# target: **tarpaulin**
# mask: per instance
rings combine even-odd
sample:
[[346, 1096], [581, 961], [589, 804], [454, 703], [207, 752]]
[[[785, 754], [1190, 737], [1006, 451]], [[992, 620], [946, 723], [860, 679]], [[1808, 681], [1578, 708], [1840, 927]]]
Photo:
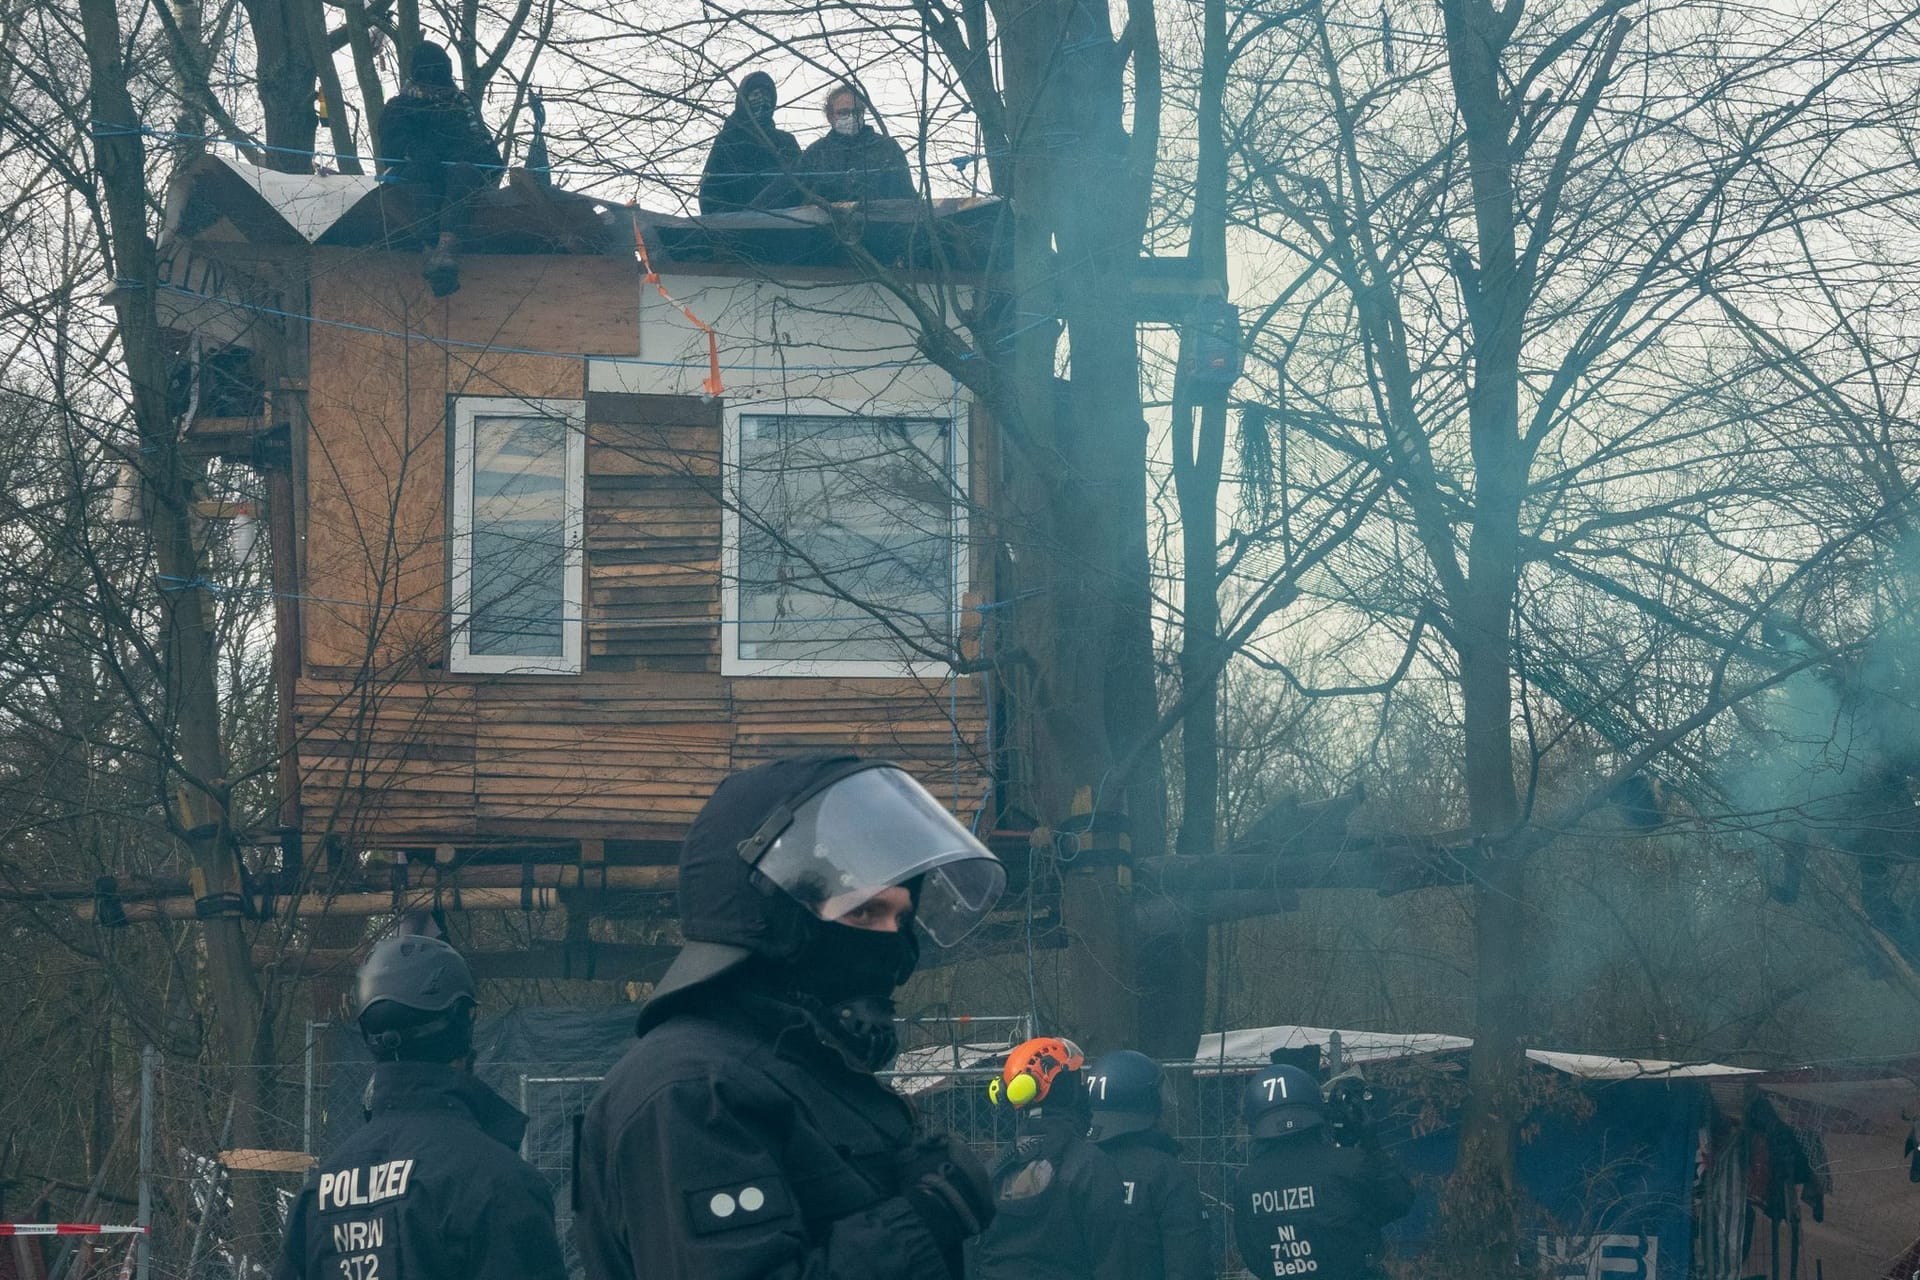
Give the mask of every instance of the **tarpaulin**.
[[[1566, 1086], [1580, 1094], [1542, 1107], [1518, 1153], [1517, 1175], [1536, 1212], [1525, 1228], [1545, 1277], [1564, 1280], [1686, 1280], [1691, 1255], [1691, 1201], [1698, 1130], [1708, 1102], [1702, 1084], [1631, 1081]], [[1456, 1125], [1418, 1137], [1389, 1133], [1382, 1135], [1409, 1172], [1419, 1175], [1420, 1194], [1412, 1213], [1388, 1232], [1400, 1257], [1419, 1250], [1438, 1224], [1436, 1195], [1440, 1180], [1453, 1170], [1457, 1155]]]

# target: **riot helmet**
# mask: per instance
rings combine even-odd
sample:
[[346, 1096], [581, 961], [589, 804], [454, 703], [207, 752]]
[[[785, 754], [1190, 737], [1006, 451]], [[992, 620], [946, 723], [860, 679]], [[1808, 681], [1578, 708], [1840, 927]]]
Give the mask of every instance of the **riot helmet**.
[[1243, 1094], [1243, 1114], [1250, 1136], [1254, 1138], [1273, 1138], [1318, 1129], [1324, 1124], [1325, 1112], [1320, 1085], [1314, 1076], [1299, 1067], [1287, 1064], [1275, 1064], [1267, 1067], [1249, 1081]]
[[1103, 1055], [1089, 1063], [1086, 1069], [1086, 1082], [1093, 1123], [1092, 1137], [1097, 1141], [1154, 1128], [1162, 1109], [1162, 1073], [1158, 1064], [1145, 1055], [1133, 1050], [1118, 1050]]
[[[888, 888], [908, 887], [913, 896], [913, 922], [940, 946], [956, 944], [992, 906], [1006, 883], [1004, 866], [908, 774], [893, 764], [846, 755], [815, 755], [774, 760], [725, 778], [690, 826], [680, 857], [680, 910], [684, 947], [653, 993], [650, 1010], [666, 997], [712, 980], [755, 959], [794, 966], [846, 943], [833, 922]], [[894, 986], [910, 975], [918, 952], [912, 932], [901, 937]], [[657, 1015], [642, 1014], [643, 1031]]]
[[473, 1010], [478, 1000], [471, 969], [455, 949], [442, 939], [416, 934], [396, 934], [377, 944], [359, 971], [357, 982], [358, 1025], [376, 1060], [452, 1061], [471, 1054]]

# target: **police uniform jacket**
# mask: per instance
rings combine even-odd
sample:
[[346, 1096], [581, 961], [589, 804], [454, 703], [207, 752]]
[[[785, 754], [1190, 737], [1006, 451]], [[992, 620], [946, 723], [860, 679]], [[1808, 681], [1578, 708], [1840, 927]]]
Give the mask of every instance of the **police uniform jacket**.
[[[1003, 1152], [992, 1169], [996, 1198], [994, 1219], [976, 1243], [974, 1280], [1031, 1280], [1036, 1274], [1054, 1280], [1129, 1280], [1128, 1255], [1131, 1248], [1120, 1171], [1101, 1148], [1077, 1133], [1078, 1119], [1064, 1114], [1047, 1118]], [[1054, 1126], [1065, 1121], [1066, 1133]]]
[[1100, 1142], [1098, 1147], [1110, 1157], [1121, 1176], [1122, 1196], [1131, 1239], [1128, 1274], [1135, 1280], [1205, 1280], [1213, 1274], [1205, 1213], [1195, 1181], [1179, 1161], [1179, 1145], [1166, 1134], [1152, 1129], [1116, 1135]]
[[1380, 1275], [1381, 1227], [1403, 1216], [1411, 1206], [1413, 1187], [1394, 1163], [1375, 1146], [1336, 1147], [1317, 1130], [1296, 1136], [1254, 1141], [1252, 1158], [1237, 1178], [1232, 1202], [1235, 1240], [1244, 1266], [1258, 1279], [1312, 1276], [1313, 1280], [1367, 1280]]
[[440, 1064], [395, 1062], [375, 1065], [371, 1119], [332, 1156], [313, 1170], [291, 1208], [278, 1280], [564, 1280], [567, 1274], [555, 1226], [551, 1189], [545, 1179], [516, 1154], [527, 1118], [468, 1072]]
[[915, 1138], [911, 1106], [871, 1075], [845, 1066], [788, 1005], [724, 985], [701, 989], [697, 1008], [689, 1001], [651, 1025], [610, 1073], [585, 1117], [577, 1169], [577, 1242], [589, 1280], [939, 1280], [951, 1271], [935, 1239], [901, 1195], [896, 1163]]

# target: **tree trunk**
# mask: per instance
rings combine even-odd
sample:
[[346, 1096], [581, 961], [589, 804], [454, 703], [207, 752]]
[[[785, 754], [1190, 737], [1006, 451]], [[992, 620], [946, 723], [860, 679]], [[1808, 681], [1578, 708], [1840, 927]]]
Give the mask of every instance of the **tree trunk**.
[[378, 74], [364, 0], [342, 0], [343, 23], [347, 34], [361, 100], [370, 152], [374, 158], [377, 171], [383, 171], [385, 166], [380, 163], [380, 120], [384, 102], [384, 89]]
[[334, 155], [335, 168], [341, 173], [359, 175], [363, 170], [350, 119], [347, 113], [342, 84], [331, 55], [324, 7], [318, 3], [302, 3], [295, 0], [295, 13], [303, 22], [300, 32], [327, 108], [326, 119]]
[[[1005, 369], [1014, 404], [998, 410], [1021, 437], [1015, 479], [1017, 524], [1008, 523], [1021, 590], [1034, 592], [1019, 609], [1021, 645], [1032, 664], [1033, 804], [1055, 826], [1070, 817], [1075, 795], [1090, 795], [1097, 820], [1125, 811], [1135, 856], [1156, 854], [1165, 843], [1164, 791], [1155, 756], [1125, 779], [1114, 768], [1147, 738], [1156, 719], [1146, 524], [1146, 428], [1138, 391], [1138, 347], [1131, 295], [1132, 268], [1147, 225], [1145, 198], [1086, 199], [1088, 191], [1111, 189], [1132, 164], [1123, 119], [1123, 59], [1116, 54], [1107, 8], [1080, 0], [999, 6], [1007, 119], [1024, 124], [1010, 140], [1014, 217], [1014, 293], [1000, 333], [982, 344]], [[1131, 894], [1124, 874], [1113, 866], [1066, 867], [1063, 908], [1077, 943], [1068, 954], [1070, 1027], [1091, 1050], [1139, 1043], [1143, 997], [1135, 970]], [[1054, 377], [1061, 327], [1070, 335], [1071, 372], [1063, 388]]]
[[[191, 510], [195, 473], [180, 451], [167, 403], [168, 365], [155, 310], [156, 252], [148, 232], [144, 149], [138, 133], [102, 135], [95, 144], [101, 197], [105, 205], [118, 325], [138, 443], [144, 515], [153, 549], [166, 707], [158, 718], [169, 738], [157, 744], [171, 792], [169, 815], [193, 868], [197, 895], [213, 909], [200, 928], [221, 1056], [234, 1067], [236, 1145], [252, 1145], [261, 1109], [256, 1065], [271, 1061], [271, 1025], [255, 975], [241, 914], [239, 853], [227, 811], [227, 769], [220, 728], [216, 644], [201, 558], [192, 540]], [[97, 120], [136, 119], [123, 64], [118, 16], [112, 0], [80, 0], [79, 7], [91, 76], [90, 105]], [[236, 1204], [237, 1228], [257, 1234], [258, 1207]]]
[[287, 173], [311, 172], [318, 119], [313, 106], [318, 79], [317, 70], [309, 49], [303, 5], [318, 5], [318, 0], [248, 0], [246, 7], [256, 47], [256, 72], [263, 117], [268, 166]]
[[1527, 918], [1525, 871], [1510, 845], [1521, 814], [1513, 771], [1511, 642], [1518, 577], [1519, 516], [1528, 468], [1520, 428], [1520, 357], [1530, 289], [1517, 254], [1514, 185], [1517, 113], [1499, 63], [1520, 13], [1518, 4], [1497, 11], [1485, 0], [1446, 0], [1443, 9], [1454, 95], [1466, 130], [1478, 274], [1466, 282], [1473, 337], [1469, 428], [1475, 483], [1466, 580], [1455, 606], [1462, 689], [1464, 768], [1470, 826], [1477, 843], [1479, 871], [1473, 896], [1476, 949], [1475, 1039], [1450, 1218], [1465, 1256], [1455, 1260], [1490, 1278], [1520, 1273], [1515, 1161], [1522, 1084], [1527, 991], [1524, 934]]
[[[1181, 820], [1175, 844], [1176, 855], [1212, 854], [1218, 847], [1220, 794], [1218, 663], [1221, 640], [1217, 561], [1219, 492], [1225, 452], [1228, 392], [1209, 393], [1197, 403], [1188, 379], [1177, 373], [1173, 412], [1174, 476], [1182, 536], [1182, 623], [1179, 662], [1181, 693], [1193, 699], [1181, 722]], [[1179, 899], [1167, 898], [1160, 912], [1167, 928], [1150, 936], [1156, 972], [1144, 976], [1145, 996], [1158, 1013], [1145, 1021], [1145, 1051], [1161, 1058], [1190, 1056], [1205, 1026], [1210, 950], [1208, 920]], [[1226, 293], [1227, 277], [1225, 242], [1225, 145], [1221, 119], [1226, 69], [1225, 0], [1205, 0], [1203, 7], [1203, 60], [1197, 118], [1198, 155], [1194, 208], [1188, 251]], [[1179, 370], [1191, 368], [1197, 334], [1191, 327], [1182, 335]]]

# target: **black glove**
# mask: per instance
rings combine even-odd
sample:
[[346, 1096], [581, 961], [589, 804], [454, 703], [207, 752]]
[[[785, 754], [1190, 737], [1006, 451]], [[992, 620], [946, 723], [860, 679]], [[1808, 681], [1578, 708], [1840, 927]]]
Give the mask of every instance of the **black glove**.
[[898, 1166], [902, 1195], [921, 1218], [944, 1252], [983, 1232], [994, 1217], [994, 1192], [988, 1172], [964, 1141], [950, 1134], [924, 1136], [899, 1156]]

